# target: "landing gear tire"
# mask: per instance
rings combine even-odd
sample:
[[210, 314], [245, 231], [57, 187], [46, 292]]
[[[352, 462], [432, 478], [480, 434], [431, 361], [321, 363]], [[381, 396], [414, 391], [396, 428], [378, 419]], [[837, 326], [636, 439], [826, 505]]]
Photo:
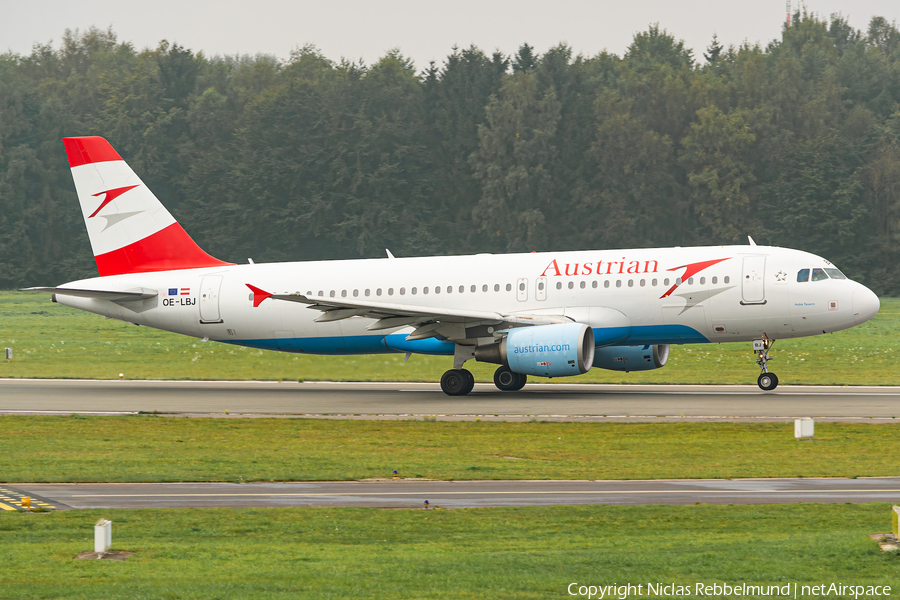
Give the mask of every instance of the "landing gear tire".
[[775, 389], [778, 384], [778, 378], [775, 374], [768, 371], [767, 365], [768, 361], [773, 359], [768, 354], [769, 349], [773, 346], [775, 341], [768, 338], [763, 333], [763, 339], [754, 341], [753, 344], [754, 351], [757, 355], [757, 364], [759, 365], [761, 372], [757, 382], [759, 387], [764, 391], [770, 391]]
[[472, 391], [474, 384], [474, 376], [468, 371], [464, 369], [452, 369], [444, 373], [441, 379], [441, 388], [444, 393], [451, 396], [458, 396], [465, 395]]
[[769, 391], [773, 390], [777, 387], [778, 383], [778, 377], [773, 373], [764, 373], [759, 376], [758, 381], [758, 385], [761, 389], [765, 391]]
[[494, 382], [496, 387], [502, 391], [517, 391], [523, 388], [527, 380], [527, 375], [512, 372], [508, 367], [502, 366], [494, 372]]

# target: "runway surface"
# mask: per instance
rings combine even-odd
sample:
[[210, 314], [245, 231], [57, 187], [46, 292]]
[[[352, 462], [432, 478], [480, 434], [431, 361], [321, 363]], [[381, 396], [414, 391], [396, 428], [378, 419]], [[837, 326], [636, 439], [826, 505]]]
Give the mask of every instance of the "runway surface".
[[0, 379], [0, 413], [119, 413], [150, 412], [207, 415], [273, 415], [362, 418], [411, 418], [435, 415], [438, 419], [581, 420], [655, 421], [670, 420], [789, 420], [799, 417], [815, 417], [824, 421], [898, 422], [900, 415], [900, 387], [826, 387], [782, 386], [771, 392], [762, 392], [757, 386], [595, 385], [585, 384], [530, 384], [520, 392], [500, 392], [491, 384], [477, 384], [473, 393], [463, 397], [446, 397], [437, 384], [419, 383], [240, 382], [40, 380]]
[[430, 505], [451, 508], [505, 506], [679, 504], [759, 504], [804, 502], [831, 503], [896, 502], [900, 497], [900, 478], [862, 478], [858, 479], [766, 479], [720, 480], [600, 481], [463, 481], [441, 482], [404, 480], [383, 481], [284, 483], [56, 484], [14, 484], [5, 487], [6, 491], [40, 498], [57, 508], [126, 508], [356, 506], [391, 508], [422, 508], [427, 499]]

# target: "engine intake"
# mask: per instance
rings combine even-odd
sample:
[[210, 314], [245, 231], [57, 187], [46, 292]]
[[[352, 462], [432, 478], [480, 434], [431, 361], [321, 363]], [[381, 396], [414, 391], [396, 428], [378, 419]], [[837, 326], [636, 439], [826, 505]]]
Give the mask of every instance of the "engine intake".
[[618, 371], [644, 371], [659, 368], [666, 364], [670, 349], [669, 345], [645, 345], [641, 346], [610, 346], [597, 348], [594, 355], [593, 366], [604, 369]]
[[504, 365], [516, 373], [552, 377], [571, 376], [585, 373], [590, 369], [594, 359], [594, 337], [592, 329], [586, 325], [578, 323], [566, 323], [512, 329], [505, 338], [498, 343], [480, 346], [475, 349], [475, 357], [478, 361]]

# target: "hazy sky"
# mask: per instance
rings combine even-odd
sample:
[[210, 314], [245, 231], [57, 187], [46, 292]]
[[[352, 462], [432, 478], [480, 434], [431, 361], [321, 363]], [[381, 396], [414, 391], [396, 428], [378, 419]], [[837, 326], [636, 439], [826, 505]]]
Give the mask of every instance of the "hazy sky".
[[[395, 46], [422, 68], [431, 60], [441, 63], [455, 45], [466, 47], [473, 43], [487, 52], [498, 50], [510, 55], [525, 41], [541, 52], [561, 42], [567, 42], [577, 54], [593, 55], [605, 49], [621, 56], [635, 33], [656, 22], [694, 49], [699, 58], [715, 32], [724, 45], [759, 42], [764, 44], [779, 36], [786, 12], [785, 0], [748, 0], [741, 3], [727, 0], [521, 0], [514, 2], [459, 0], [444, 2], [401, 0], [364, 1], [292, 0], [153, 0], [145, 3], [120, 0], [50, 0], [44, 1], [0, 0], [0, 50], [28, 54], [35, 42], [59, 44], [65, 28], [112, 27], [122, 41], [129, 41], [138, 49], [156, 46], [162, 38], [208, 55], [265, 53], [286, 59], [293, 49], [312, 42], [329, 58], [374, 61]], [[837, 11], [847, 17], [853, 27], [865, 30], [873, 14], [900, 21], [900, 1], [891, 0], [807, 0], [807, 9], [825, 17]]]

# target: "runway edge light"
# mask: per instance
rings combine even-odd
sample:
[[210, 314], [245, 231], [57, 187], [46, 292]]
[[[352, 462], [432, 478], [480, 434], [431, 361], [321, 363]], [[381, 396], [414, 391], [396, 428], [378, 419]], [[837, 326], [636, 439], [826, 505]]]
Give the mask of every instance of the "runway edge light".
[[796, 439], [810, 438], [814, 438], [814, 419], [810, 418], [803, 418], [799, 419], [795, 419], [794, 424], [795, 424], [794, 433]]

